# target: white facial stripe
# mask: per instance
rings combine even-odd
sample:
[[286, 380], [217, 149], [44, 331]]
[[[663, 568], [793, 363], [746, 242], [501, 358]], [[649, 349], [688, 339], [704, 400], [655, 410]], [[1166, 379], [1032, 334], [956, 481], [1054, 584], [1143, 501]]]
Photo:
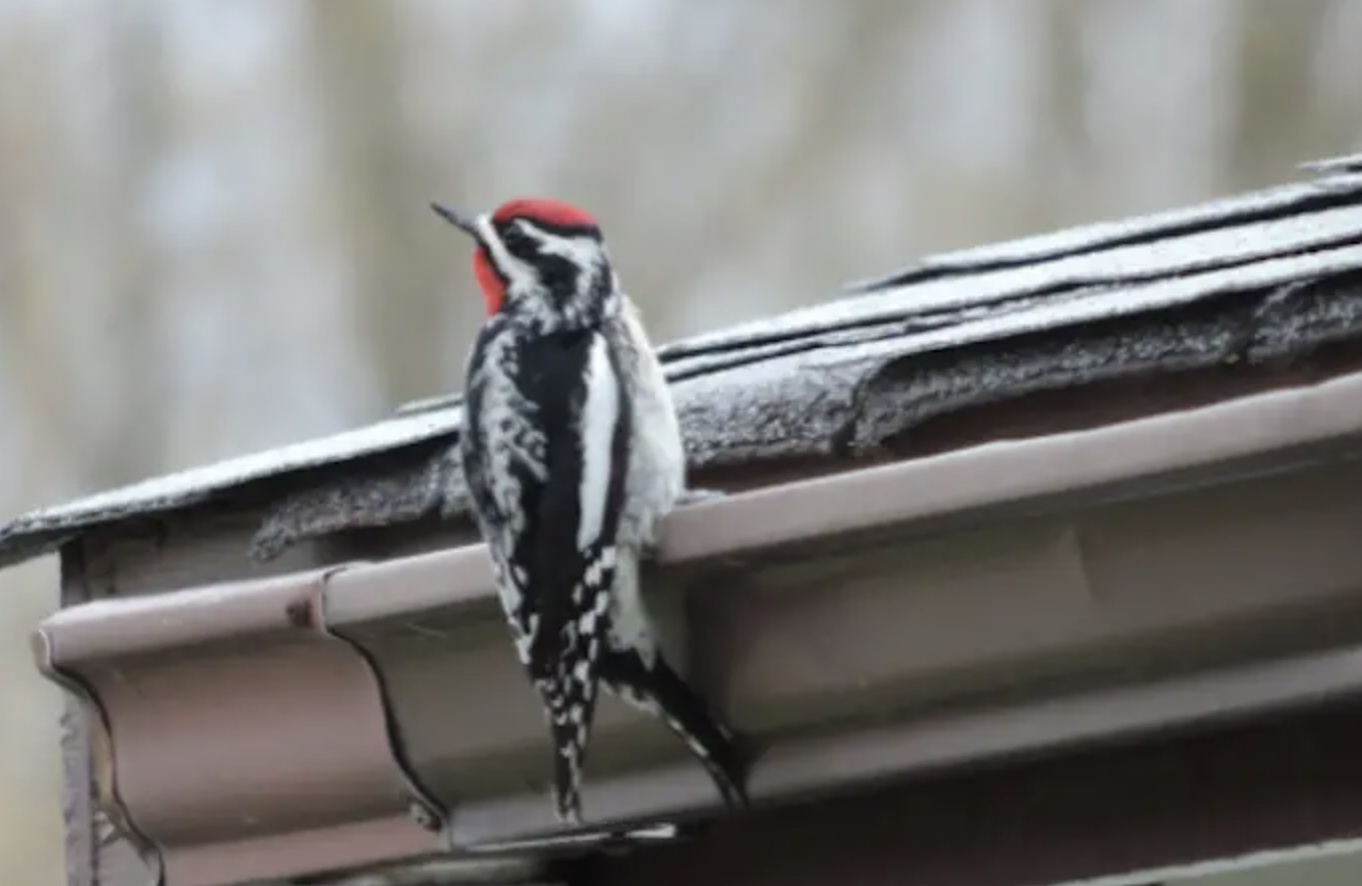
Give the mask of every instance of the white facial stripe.
[[523, 232], [539, 241], [543, 252], [562, 257], [580, 267], [587, 268], [595, 267], [599, 262], [601, 247], [598, 241], [588, 236], [563, 236], [540, 229], [535, 225], [522, 219], [516, 223]]
[[493, 262], [508, 278], [508, 290], [523, 290], [534, 286], [538, 278], [532, 268], [509, 252], [497, 234], [492, 222], [490, 214], [483, 214], [478, 217], [475, 223], [480, 235], [480, 239], [491, 254]]

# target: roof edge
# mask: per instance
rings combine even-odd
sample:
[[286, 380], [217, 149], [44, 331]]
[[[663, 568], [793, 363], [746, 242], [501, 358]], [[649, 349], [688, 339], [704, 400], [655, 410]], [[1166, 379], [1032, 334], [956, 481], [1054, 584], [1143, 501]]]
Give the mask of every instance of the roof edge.
[[[1072, 434], [1001, 444], [712, 500], [682, 508], [666, 521], [660, 560], [691, 568], [665, 571], [650, 596], [708, 596], [687, 609], [690, 623], [703, 622], [704, 644], [691, 643], [698, 689], [766, 746], [753, 771], [753, 798], [775, 804], [895, 777], [1177, 726], [1182, 729], [1351, 697], [1362, 691], [1362, 651], [1354, 625], [1362, 554], [1353, 537], [1362, 422], [1362, 372], [1318, 384]], [[244, 590], [210, 585], [160, 597], [78, 605], [45, 619], [37, 630], [53, 667], [120, 677], [87, 680], [110, 723], [157, 715], [162, 727], [125, 730], [114, 742], [116, 784], [138, 825], [180, 849], [177, 865], [217, 866], [221, 858], [190, 852], [205, 834], [239, 830], [240, 799], [168, 775], [155, 747], [203, 718], [205, 696], [221, 711], [257, 698], [262, 681], [295, 716], [270, 725], [297, 735], [324, 734], [362, 705], [367, 730], [351, 730], [349, 757], [332, 768], [350, 776], [354, 816], [381, 794], [387, 819], [369, 821], [375, 849], [397, 855], [430, 848], [392, 799], [401, 787], [444, 825], [439, 838], [453, 852], [561, 836], [535, 779], [544, 759], [542, 716], [505, 638], [484, 548], [471, 544], [430, 554], [336, 568], [319, 586], [311, 572], [254, 581]], [[656, 722], [621, 706], [598, 717], [599, 777], [588, 780], [592, 827], [712, 815], [720, 804], [705, 776]], [[276, 758], [236, 761], [230, 769], [285, 773], [297, 783], [258, 793], [258, 808], [294, 811], [310, 765], [313, 788], [332, 789], [311, 740], [278, 741]], [[217, 651], [195, 669], [183, 650], [210, 637], [210, 627], [236, 656], [231, 685]], [[1114, 499], [1148, 499], [1181, 493], [1149, 509], [1105, 508]], [[189, 638], [143, 635], [148, 619]], [[811, 543], [845, 534], [857, 540], [829, 550]], [[196, 792], [198, 818], [187, 816], [186, 792]], [[1046, 520], [1012, 521], [1017, 514], [1049, 514]], [[139, 688], [132, 662], [149, 675]]]

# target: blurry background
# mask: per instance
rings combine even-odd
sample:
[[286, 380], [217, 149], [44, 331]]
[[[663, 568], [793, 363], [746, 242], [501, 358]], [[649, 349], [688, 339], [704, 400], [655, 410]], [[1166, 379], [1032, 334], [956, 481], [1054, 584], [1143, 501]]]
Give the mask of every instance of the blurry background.
[[[0, 0], [0, 517], [140, 477], [372, 421], [402, 401], [455, 388], [477, 314], [465, 241], [427, 212], [431, 197], [481, 209], [512, 195], [546, 193], [584, 204], [601, 218], [625, 284], [643, 304], [657, 341], [830, 297], [842, 282], [893, 270], [923, 253], [1155, 209], [1291, 179], [1295, 162], [1362, 147], [1362, 3], [1342, 0], [1112, 0], [1014, 3], [1007, 0], [559, 0], [447, 0], [207, 3], [196, 0]], [[62, 881], [55, 693], [34, 677], [25, 634], [55, 603], [54, 563], [0, 573], [0, 883], [45, 886]]]

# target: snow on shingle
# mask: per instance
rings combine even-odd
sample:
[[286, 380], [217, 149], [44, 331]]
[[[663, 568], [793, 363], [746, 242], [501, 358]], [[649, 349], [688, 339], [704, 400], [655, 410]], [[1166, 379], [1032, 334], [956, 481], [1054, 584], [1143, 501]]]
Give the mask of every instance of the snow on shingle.
[[1025, 295], [1084, 285], [1119, 285], [1237, 264], [1325, 246], [1362, 234], [1362, 204], [1348, 206], [1241, 227], [1204, 231], [1168, 239], [1041, 261], [1024, 266], [942, 278], [888, 288], [689, 339], [663, 351], [671, 355], [774, 340], [901, 317], [959, 310]]
[[1362, 173], [1362, 152], [1353, 154], [1305, 162], [1299, 167], [1306, 171], [1332, 177], [1336, 179], [1349, 179], [1348, 173]]
[[[930, 416], [1015, 396], [1145, 371], [1179, 369], [1306, 349], [1318, 343], [1362, 332], [1362, 157], [1320, 163], [1312, 181], [1168, 212], [938, 255], [848, 298], [696, 337], [660, 349], [683, 422], [691, 463], [698, 468], [801, 456], [853, 456], [897, 438]], [[0, 530], [0, 565], [35, 555], [94, 525], [197, 505], [243, 487], [259, 487], [276, 497], [255, 540], [254, 555], [270, 557], [291, 543], [357, 526], [395, 525], [433, 514], [459, 515], [467, 505], [455, 444], [461, 415], [457, 396], [414, 405], [374, 426], [162, 477], [24, 516]], [[287, 488], [265, 486], [289, 476]]]
[[[1094, 323], [1119, 317], [1176, 307], [1215, 294], [1259, 291], [1321, 276], [1362, 270], [1362, 243], [1266, 261], [1255, 264], [1126, 287], [1102, 289], [1081, 297], [1040, 304], [1021, 311], [1005, 312], [924, 332], [860, 346], [861, 357], [869, 358], [959, 347], [982, 341], [998, 341], [1028, 333]], [[1358, 232], [1362, 234], [1362, 215], [1358, 216]]]
[[455, 432], [461, 419], [462, 410], [457, 408], [389, 419], [370, 426], [151, 479], [80, 499], [71, 503], [30, 512], [0, 529], [0, 565], [13, 561], [12, 549], [22, 549], [22, 540], [31, 534], [57, 535], [92, 524], [136, 514], [166, 510], [201, 503], [218, 493], [264, 478], [323, 465], [330, 465], [426, 441]]

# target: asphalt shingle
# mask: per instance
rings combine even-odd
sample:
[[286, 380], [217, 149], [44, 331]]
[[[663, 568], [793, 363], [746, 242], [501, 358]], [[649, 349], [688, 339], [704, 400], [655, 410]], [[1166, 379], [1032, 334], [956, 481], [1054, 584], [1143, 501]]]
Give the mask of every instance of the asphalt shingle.
[[[851, 294], [828, 303], [672, 343], [659, 349], [678, 401], [692, 466], [745, 465], [797, 457], [857, 458], [902, 435], [927, 418], [1039, 391], [1085, 385], [1096, 381], [1217, 365], [1235, 366], [1308, 351], [1323, 343], [1362, 335], [1362, 156], [1309, 165], [1313, 180], [1193, 207], [930, 257], [885, 279], [855, 285]], [[0, 530], [0, 566], [48, 551], [82, 531], [115, 521], [191, 507], [248, 490], [270, 502], [251, 554], [269, 558], [296, 541], [352, 528], [403, 523], [437, 513], [457, 517], [468, 506], [454, 447], [462, 413], [456, 396], [412, 406], [370, 427], [151, 480], [23, 516]]]

